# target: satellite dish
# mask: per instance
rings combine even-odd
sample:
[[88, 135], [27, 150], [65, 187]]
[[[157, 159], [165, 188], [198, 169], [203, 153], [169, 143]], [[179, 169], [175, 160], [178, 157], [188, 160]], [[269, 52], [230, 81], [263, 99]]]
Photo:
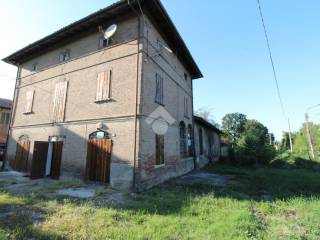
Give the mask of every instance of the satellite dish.
[[104, 33], [104, 37], [105, 39], [109, 39], [114, 35], [117, 30], [117, 26], [116, 24], [112, 24], [112, 25], [108, 27], [106, 31]]

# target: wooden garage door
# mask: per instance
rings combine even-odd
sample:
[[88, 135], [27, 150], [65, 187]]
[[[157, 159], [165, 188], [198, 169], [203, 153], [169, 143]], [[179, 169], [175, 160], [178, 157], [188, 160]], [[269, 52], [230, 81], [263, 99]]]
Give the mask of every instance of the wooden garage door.
[[86, 176], [86, 180], [101, 182], [105, 183], [109, 183], [110, 177], [110, 167], [112, 148], [112, 140], [106, 139], [92, 139], [88, 142], [87, 151]]
[[28, 172], [28, 160], [30, 145], [30, 141], [18, 141], [17, 143], [16, 150], [16, 154], [15, 158], [11, 163], [11, 167], [15, 170], [21, 172]]
[[33, 158], [31, 166], [31, 173], [30, 178], [32, 179], [36, 179], [43, 178], [45, 175], [46, 163], [47, 159], [48, 147], [49, 143], [47, 142], [42, 142], [36, 141], [34, 144]]

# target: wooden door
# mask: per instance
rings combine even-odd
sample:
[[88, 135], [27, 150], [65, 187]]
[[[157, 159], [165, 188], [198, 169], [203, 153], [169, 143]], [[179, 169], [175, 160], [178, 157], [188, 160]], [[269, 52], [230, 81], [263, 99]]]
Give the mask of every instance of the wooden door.
[[35, 179], [44, 178], [45, 176], [46, 163], [47, 159], [48, 147], [49, 143], [48, 142], [44, 142], [36, 141], [34, 144], [33, 158], [31, 166], [31, 173], [30, 177], [31, 179]]
[[52, 156], [51, 173], [51, 178], [55, 179], [59, 179], [60, 175], [61, 161], [62, 154], [63, 142], [53, 142], [53, 152]]
[[87, 152], [86, 175], [86, 179], [92, 181], [102, 182], [105, 183], [109, 183], [110, 177], [111, 154], [112, 152], [112, 140], [106, 139], [91, 139], [88, 143]]
[[16, 155], [14, 160], [11, 164], [11, 166], [15, 171], [24, 172], [28, 172], [28, 160], [30, 145], [30, 141], [19, 141], [17, 142], [16, 151]]

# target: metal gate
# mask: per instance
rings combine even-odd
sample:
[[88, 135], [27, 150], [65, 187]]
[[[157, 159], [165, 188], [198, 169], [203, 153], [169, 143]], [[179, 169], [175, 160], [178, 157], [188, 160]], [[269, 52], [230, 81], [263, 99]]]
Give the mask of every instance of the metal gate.
[[30, 145], [30, 141], [18, 141], [17, 143], [16, 150], [16, 154], [15, 159], [11, 162], [10, 166], [11, 166], [13, 170], [21, 172], [28, 172], [28, 160]]
[[85, 176], [87, 180], [101, 182], [105, 183], [109, 183], [110, 177], [111, 154], [112, 152], [112, 140], [108, 139], [92, 139], [88, 142], [87, 151], [86, 174], [86, 176]]

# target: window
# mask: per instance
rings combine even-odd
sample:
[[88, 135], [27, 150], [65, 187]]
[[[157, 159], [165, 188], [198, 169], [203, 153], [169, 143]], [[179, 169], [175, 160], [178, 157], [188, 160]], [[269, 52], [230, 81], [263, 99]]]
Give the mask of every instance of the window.
[[163, 91], [163, 78], [158, 74], [156, 74], [156, 91], [155, 102], [162, 105], [164, 104]]
[[38, 64], [36, 63], [35, 62], [32, 66], [32, 71], [34, 72], [38, 70]]
[[163, 45], [160, 39], [157, 39], [156, 46], [157, 53], [158, 51], [160, 53], [162, 51], [163, 47]]
[[163, 165], [164, 163], [164, 135], [157, 135], [159, 134], [155, 135], [156, 145], [156, 164], [154, 165], [160, 166], [158, 165]]
[[66, 50], [66, 51], [60, 53], [59, 58], [59, 62], [64, 62], [69, 60], [70, 58], [70, 50]]
[[187, 82], [188, 81], [188, 77], [187, 73], [184, 73], [184, 78]]
[[186, 147], [186, 129], [185, 124], [182, 120], [179, 125], [180, 135], [180, 153], [181, 157], [186, 157], [187, 150]]
[[188, 127], [188, 133], [187, 138], [188, 138], [187, 142], [188, 148], [188, 154], [189, 156], [193, 156], [193, 129], [191, 124], [189, 124]]
[[34, 94], [34, 90], [31, 90], [27, 92], [26, 95], [25, 110], [25, 112], [23, 113], [28, 114], [32, 113], [33, 104]]
[[97, 87], [96, 98], [96, 102], [100, 102], [110, 100], [111, 96], [111, 86], [112, 74], [112, 70], [107, 70], [109, 71], [105, 71], [98, 74], [97, 79]]
[[0, 124], [7, 124], [5, 125], [9, 124], [10, 120], [10, 112], [3, 112], [1, 113]]
[[94, 132], [89, 135], [89, 139], [91, 140], [94, 139], [99, 140], [106, 139], [110, 139], [110, 135], [107, 132], [103, 131], [98, 131]]
[[105, 48], [111, 45], [112, 43], [112, 39], [110, 39], [100, 38], [99, 43], [99, 49]]
[[21, 135], [18, 139], [18, 141], [23, 142], [24, 141], [25, 142], [30, 141], [30, 139], [28, 135]]
[[56, 84], [53, 102], [53, 122], [63, 122], [64, 120], [65, 108], [67, 92], [68, 82], [66, 81], [64, 82], [60, 82]]
[[184, 97], [184, 115], [187, 119], [189, 116], [189, 107], [188, 104], [189, 106], [188, 99], [187, 97]]
[[199, 148], [200, 152], [200, 155], [203, 155], [203, 133], [202, 128], [199, 128], [199, 146], [200, 150]]
[[5, 112], [3, 112], [1, 113], [0, 124], [4, 124], [5, 122]]

